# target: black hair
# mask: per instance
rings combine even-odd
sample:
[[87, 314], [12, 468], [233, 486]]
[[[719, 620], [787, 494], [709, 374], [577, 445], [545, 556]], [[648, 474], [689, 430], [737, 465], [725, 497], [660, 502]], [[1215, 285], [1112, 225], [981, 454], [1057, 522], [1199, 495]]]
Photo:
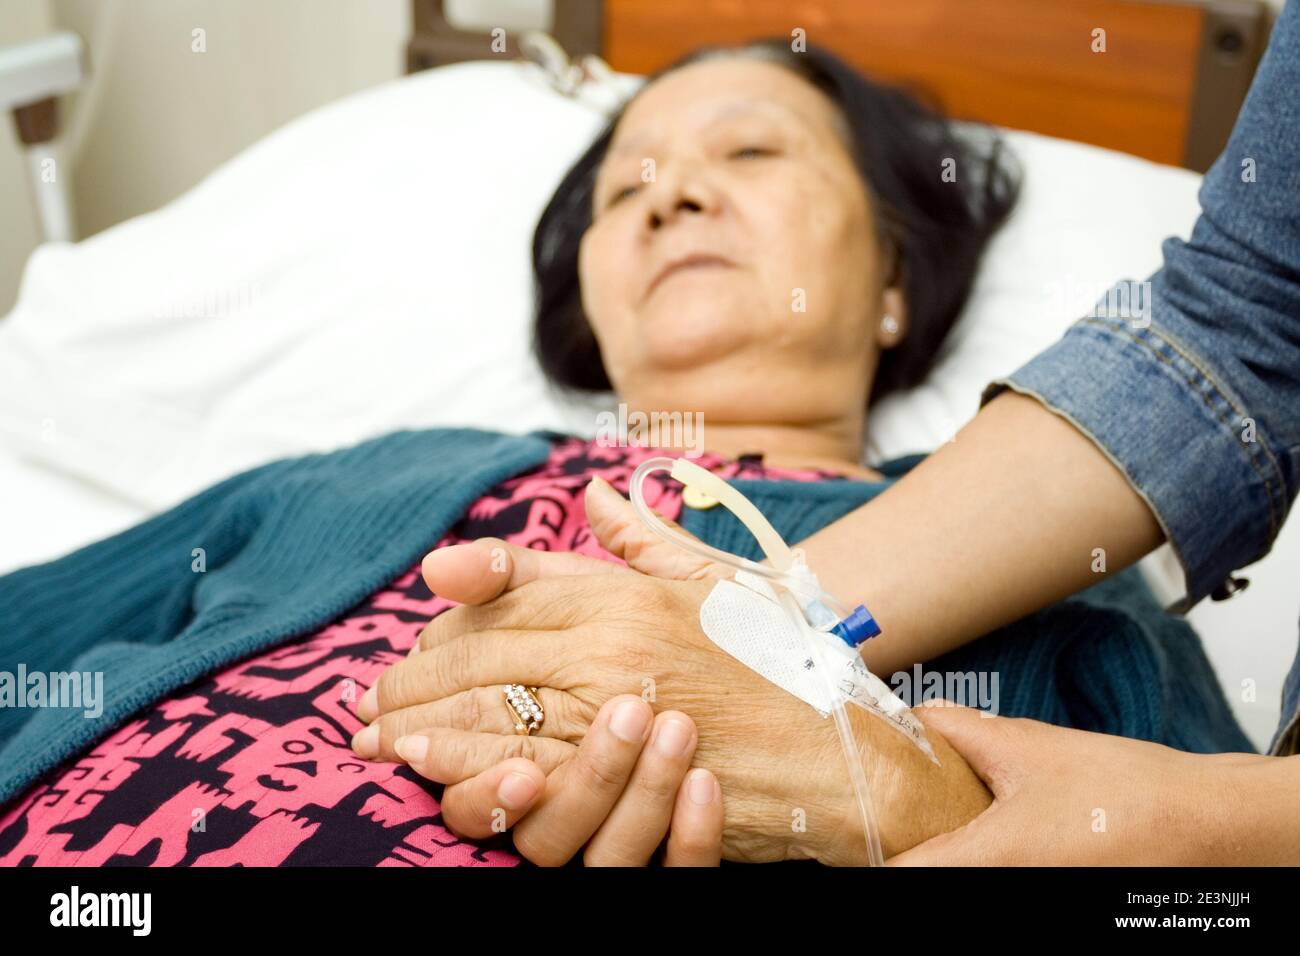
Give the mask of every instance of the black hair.
[[[792, 51], [788, 40], [765, 40], [734, 48], [700, 49], [655, 74], [649, 81], [692, 63], [728, 56], [758, 59], [782, 66], [813, 85], [834, 103], [846, 124], [851, 155], [873, 201], [877, 230], [891, 248], [908, 310], [904, 336], [897, 346], [882, 352], [870, 400], [919, 384], [931, 369], [970, 292], [984, 248], [1015, 206], [1021, 173], [1001, 138], [989, 127], [957, 126], [908, 91], [872, 81], [827, 51], [810, 45], [804, 53]], [[545, 376], [560, 386], [583, 391], [605, 391], [611, 387], [592, 328], [582, 309], [578, 270], [579, 244], [592, 219], [594, 181], [622, 111], [566, 173], [538, 222], [532, 250], [536, 287], [534, 350]]]

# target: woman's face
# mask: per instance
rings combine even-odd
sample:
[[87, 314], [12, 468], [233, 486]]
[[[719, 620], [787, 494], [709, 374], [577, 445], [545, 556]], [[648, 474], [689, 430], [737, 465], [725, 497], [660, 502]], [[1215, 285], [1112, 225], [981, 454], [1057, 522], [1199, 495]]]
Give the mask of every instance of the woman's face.
[[660, 78], [637, 96], [620, 120], [596, 180], [593, 220], [581, 243], [579, 264], [584, 308], [594, 328], [609, 377], [623, 399], [642, 409], [699, 410], [733, 421], [794, 422], [840, 412], [845, 402], [862, 409], [881, 345], [892, 344], [880, 331], [885, 264], [877, 246], [870, 199], [847, 148], [842, 120], [833, 104], [811, 85], [777, 64], [730, 57], [690, 65]]

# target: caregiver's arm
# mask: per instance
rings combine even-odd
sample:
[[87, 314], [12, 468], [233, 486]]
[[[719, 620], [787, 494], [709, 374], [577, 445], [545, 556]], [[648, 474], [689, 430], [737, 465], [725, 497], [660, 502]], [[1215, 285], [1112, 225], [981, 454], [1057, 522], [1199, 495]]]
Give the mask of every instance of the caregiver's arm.
[[1093, 551], [1104, 548], [1107, 572], [1120, 570], [1157, 546], [1164, 535], [1144, 500], [1091, 440], [1033, 399], [1007, 393], [991, 402], [958, 436], [877, 499], [800, 543], [826, 589], [851, 603], [864, 602], [883, 625], [883, 634], [862, 647], [872, 670], [886, 674], [929, 659], [1096, 582]]
[[1035, 398], [1000, 393], [959, 436], [878, 499], [803, 543], [810, 563], [833, 593], [872, 608], [885, 630], [866, 656], [878, 671], [929, 658], [1093, 582], [1096, 549], [1104, 549], [1106, 573], [1121, 569], [1168, 537], [1186, 572], [1187, 607], [1215, 589], [1230, 572], [1267, 554], [1300, 484], [1300, 117], [1294, 94], [1300, 87], [1300, 3], [1285, 6], [1230, 141], [1200, 187], [1201, 213], [1189, 241], [1166, 240], [1163, 266], [1145, 288], [1126, 288], [1129, 317], [1105, 315], [1083, 319], [1059, 342], [1000, 384]]

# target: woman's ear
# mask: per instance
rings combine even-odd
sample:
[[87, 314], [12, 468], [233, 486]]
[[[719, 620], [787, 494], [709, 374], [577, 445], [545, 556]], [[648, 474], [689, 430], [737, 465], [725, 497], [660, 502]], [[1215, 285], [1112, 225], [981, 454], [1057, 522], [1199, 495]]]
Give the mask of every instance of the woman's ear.
[[881, 312], [875, 334], [877, 344], [882, 350], [895, 347], [905, 338], [907, 330], [907, 311], [902, 289], [897, 286], [891, 286], [882, 293]]

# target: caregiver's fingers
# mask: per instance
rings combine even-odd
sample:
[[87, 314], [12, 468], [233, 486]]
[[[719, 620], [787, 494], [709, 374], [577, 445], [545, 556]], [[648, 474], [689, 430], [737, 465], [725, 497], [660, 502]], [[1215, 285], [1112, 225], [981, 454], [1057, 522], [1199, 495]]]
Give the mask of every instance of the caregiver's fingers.
[[669, 836], [663, 862], [665, 866], [682, 867], [712, 867], [720, 864], [724, 815], [721, 788], [713, 774], [701, 767], [689, 772], [678, 791], [671, 821]]
[[448, 786], [443, 793], [441, 808], [444, 821], [454, 834], [469, 838], [483, 838], [504, 832], [515, 824], [534, 804], [544, 791], [546, 784], [546, 774], [536, 763], [516, 757], [495, 766], [462, 783]]
[[614, 572], [622, 569], [608, 562], [568, 552], [548, 552], [519, 547], [496, 538], [483, 538], [470, 543], [436, 549], [424, 557], [421, 572], [432, 593], [463, 604], [478, 605], [493, 600], [503, 593], [544, 577]]
[[399, 739], [395, 746], [396, 753], [412, 770], [429, 780], [448, 785], [457, 784], [477, 776], [505, 761], [521, 758], [537, 764], [545, 774], [556, 770], [577, 753], [577, 747], [566, 742], [531, 736], [506, 736], [441, 728], [427, 728]]
[[[682, 712], [668, 711], [655, 716], [649, 740], [637, 759], [627, 783], [612, 809], [588, 844], [584, 854], [584, 863], [589, 866], [643, 866], [654, 856], [668, 831], [678, 793], [689, 769], [698, 739], [695, 723]], [[577, 758], [580, 762], [588, 745], [584, 739]], [[595, 746], [603, 746], [607, 743], [597, 737]]]
[[[517, 717], [508, 702], [502, 685], [478, 687], [437, 700], [386, 712], [356, 733], [350, 743], [357, 756], [370, 760], [397, 760], [395, 744], [400, 737], [428, 728], [439, 727], [503, 735], [517, 734]], [[541, 686], [535, 695], [543, 711], [542, 725], [538, 732], [541, 736], [576, 742], [582, 737], [595, 714], [595, 708], [564, 692]]]
[[533, 809], [515, 828], [514, 839], [517, 850], [529, 860], [541, 866], [559, 866], [568, 862], [599, 828], [623, 793], [651, 729], [653, 714], [649, 704], [636, 696], [624, 695], [609, 700], [602, 708], [574, 758], [549, 775], [546, 791]]
[[[631, 503], [602, 478], [596, 476], [588, 483], [584, 497], [585, 512], [593, 534], [605, 549], [637, 571], [657, 577], [679, 580], [729, 576], [728, 569], [663, 540], [641, 521]], [[658, 515], [662, 522], [689, 538], [694, 536], [671, 520]]]
[[1015, 793], [1034, 761], [1028, 758], [1036, 743], [1046, 756], [1059, 750], [1059, 742], [1054, 734], [1042, 735], [1038, 729], [1047, 726], [1030, 720], [989, 715], [976, 709], [959, 706], [940, 699], [925, 703], [917, 712], [928, 729], [933, 727], [966, 762], [997, 799], [1004, 800]]

